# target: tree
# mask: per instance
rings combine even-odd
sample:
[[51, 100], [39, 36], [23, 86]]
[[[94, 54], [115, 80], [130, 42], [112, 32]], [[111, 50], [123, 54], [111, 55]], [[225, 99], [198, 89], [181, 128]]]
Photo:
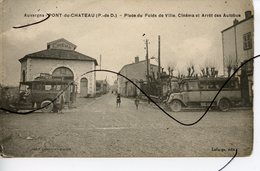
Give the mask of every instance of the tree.
[[231, 76], [232, 72], [233, 69], [233, 73], [235, 71], [237, 67], [237, 63], [233, 60], [232, 61], [232, 56], [228, 56], [230, 57], [226, 58], [224, 62], [225, 62], [227, 70], [228, 76], [229, 78]]
[[187, 62], [187, 69], [188, 73], [187, 77], [193, 77], [195, 72], [194, 64], [191, 62]]
[[200, 68], [201, 74], [199, 74], [203, 77], [217, 77], [218, 75], [218, 70], [215, 69], [217, 68], [213, 65], [208, 65], [204, 64], [206, 65], [202, 67], [201, 65]]

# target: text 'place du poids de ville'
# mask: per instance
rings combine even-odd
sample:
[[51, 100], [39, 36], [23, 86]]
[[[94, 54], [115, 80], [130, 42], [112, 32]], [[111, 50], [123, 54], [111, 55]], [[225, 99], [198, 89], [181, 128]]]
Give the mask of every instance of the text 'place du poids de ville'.
[[157, 14], [151, 13], [139, 14], [141, 13], [136, 14], [132, 14], [126, 13], [125, 12], [124, 17], [145, 17], [149, 18], [162, 17], [167, 17], [165, 18], [170, 17], [206, 17], [204, 18], [213, 17], [238, 17], [242, 16], [240, 14], [230, 13], [225, 13], [221, 14], [215, 13], [177, 13], [179, 14], [171, 13], [163, 13]]

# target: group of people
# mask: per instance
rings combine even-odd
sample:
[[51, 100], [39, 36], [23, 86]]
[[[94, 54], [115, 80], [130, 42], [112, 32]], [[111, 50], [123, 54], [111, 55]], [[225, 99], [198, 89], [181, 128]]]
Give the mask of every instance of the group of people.
[[[120, 93], [117, 93], [116, 100], [116, 107], [120, 107], [121, 101], [121, 97]], [[134, 101], [137, 111], [139, 106], [140, 101], [138, 96], [137, 95]]]

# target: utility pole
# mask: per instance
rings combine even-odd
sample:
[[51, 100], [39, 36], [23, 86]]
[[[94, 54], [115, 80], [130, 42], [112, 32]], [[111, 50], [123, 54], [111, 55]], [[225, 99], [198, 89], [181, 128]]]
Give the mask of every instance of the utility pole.
[[159, 91], [158, 94], [160, 98], [162, 90], [161, 83], [161, 70], [160, 72], [161, 68], [161, 64], [160, 53], [160, 34], [158, 37], [158, 79], [159, 83], [158, 81], [159, 85], [159, 89], [158, 89]]
[[146, 56], [147, 70], [147, 80], [149, 80], [148, 77], [149, 79], [148, 75], [149, 77], [149, 57], [148, 44], [148, 39], [146, 39]]
[[[149, 97], [150, 93], [150, 82], [149, 75], [150, 77], [149, 71], [149, 66], [150, 68], [149, 64], [150, 66], [149, 61], [149, 56], [148, 43], [148, 39], [146, 39], [146, 56], [147, 70], [147, 93]], [[150, 103], [149, 99], [148, 98], [148, 103]]]

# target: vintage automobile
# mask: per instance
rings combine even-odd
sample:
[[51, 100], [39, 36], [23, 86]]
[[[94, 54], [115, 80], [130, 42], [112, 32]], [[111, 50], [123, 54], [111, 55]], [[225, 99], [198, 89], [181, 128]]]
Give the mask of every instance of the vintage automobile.
[[[179, 84], [179, 92], [174, 92], [169, 95], [165, 103], [170, 107], [172, 111], [177, 112], [182, 110], [182, 108], [202, 107], [208, 107], [220, 89], [224, 84], [228, 78], [221, 77], [215, 78], [205, 78], [201, 78], [183, 79]], [[232, 78], [224, 87], [220, 92], [214, 101], [213, 105], [211, 106], [216, 107], [222, 111], [228, 111], [232, 106], [237, 105], [241, 102], [241, 93], [238, 78]]]
[[70, 103], [74, 102], [76, 97], [76, 86], [75, 84], [68, 81], [64, 81], [52, 79], [45, 79], [43, 80], [37, 80], [33, 81], [21, 82], [19, 88], [19, 97], [13, 105], [12, 103], [12, 108], [17, 111], [20, 110], [29, 110], [38, 109], [40, 108], [42, 112], [57, 112], [59, 107], [63, 107], [63, 104]]

